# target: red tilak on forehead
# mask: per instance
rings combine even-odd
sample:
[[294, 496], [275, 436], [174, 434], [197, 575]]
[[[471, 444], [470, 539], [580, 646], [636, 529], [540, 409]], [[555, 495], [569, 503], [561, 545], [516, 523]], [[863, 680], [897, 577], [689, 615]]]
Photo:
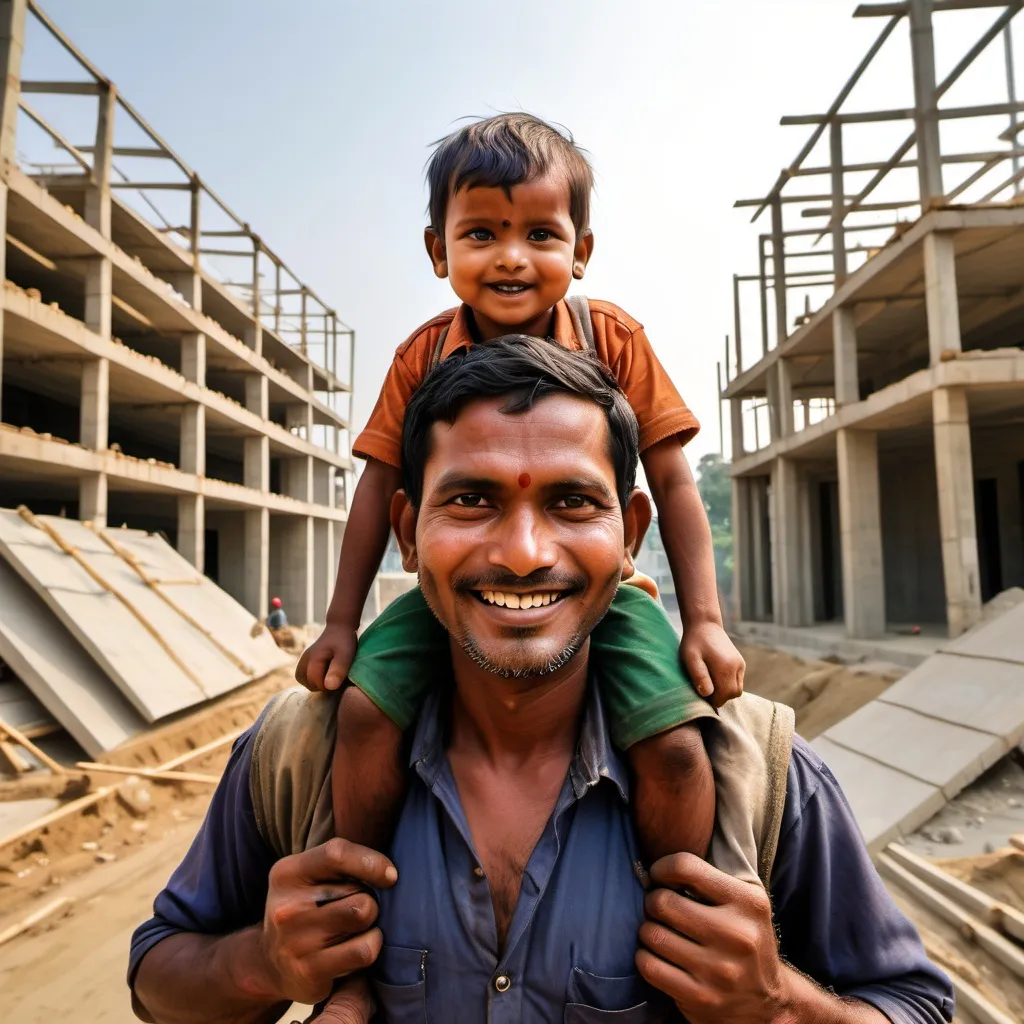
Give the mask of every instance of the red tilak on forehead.
[[531, 483], [531, 476], [527, 473], [523, 472], [518, 478], [518, 482], [520, 487], [524, 489], [528, 488]]

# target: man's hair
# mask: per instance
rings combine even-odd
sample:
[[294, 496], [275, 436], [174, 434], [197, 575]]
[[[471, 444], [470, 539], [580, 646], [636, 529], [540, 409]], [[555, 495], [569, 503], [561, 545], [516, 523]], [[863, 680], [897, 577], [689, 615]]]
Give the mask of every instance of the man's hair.
[[402, 437], [403, 488], [414, 506], [420, 507], [425, 466], [431, 452], [433, 425], [438, 422], [453, 423], [463, 406], [476, 399], [508, 397], [501, 411], [507, 414], [526, 413], [539, 400], [550, 395], [565, 394], [591, 400], [604, 408], [609, 430], [609, 443], [619, 501], [624, 509], [634, 488], [638, 463], [639, 431], [635, 416], [611, 371], [590, 353], [569, 351], [554, 342], [521, 335], [512, 335], [477, 344], [452, 354], [429, 373], [410, 400], [405, 413]]
[[430, 228], [443, 238], [449, 197], [463, 188], [483, 187], [502, 188], [508, 195], [513, 186], [535, 179], [553, 170], [564, 173], [569, 191], [570, 214], [578, 239], [589, 229], [590, 195], [593, 188], [593, 172], [583, 150], [576, 145], [570, 133], [525, 112], [502, 113], [465, 125], [437, 142], [427, 168]]

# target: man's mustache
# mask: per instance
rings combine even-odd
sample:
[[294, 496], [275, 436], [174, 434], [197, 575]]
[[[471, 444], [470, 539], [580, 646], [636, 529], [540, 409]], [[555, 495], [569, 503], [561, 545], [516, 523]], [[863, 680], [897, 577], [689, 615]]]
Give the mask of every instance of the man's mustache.
[[502, 591], [531, 590], [583, 591], [587, 585], [587, 578], [581, 574], [568, 573], [547, 568], [541, 568], [525, 576], [499, 572], [483, 574], [462, 574], [452, 578], [452, 588], [459, 592], [489, 590]]

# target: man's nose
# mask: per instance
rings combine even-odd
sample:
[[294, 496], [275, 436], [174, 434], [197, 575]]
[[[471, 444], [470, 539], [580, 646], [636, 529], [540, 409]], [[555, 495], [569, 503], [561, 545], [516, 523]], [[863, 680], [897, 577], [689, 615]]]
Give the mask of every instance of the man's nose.
[[524, 577], [539, 569], [552, 567], [557, 561], [557, 551], [550, 528], [546, 523], [544, 516], [527, 505], [512, 511], [502, 517], [497, 534], [493, 539], [489, 554], [489, 560], [492, 565], [500, 566], [516, 576]]
[[507, 242], [500, 247], [495, 262], [496, 269], [512, 272], [524, 269], [527, 264], [525, 249], [517, 242]]

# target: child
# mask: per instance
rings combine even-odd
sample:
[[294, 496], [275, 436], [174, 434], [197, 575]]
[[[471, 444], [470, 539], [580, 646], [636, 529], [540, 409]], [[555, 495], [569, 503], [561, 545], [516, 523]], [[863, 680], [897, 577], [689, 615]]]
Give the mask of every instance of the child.
[[608, 615], [591, 636], [591, 663], [597, 668], [615, 743], [627, 751], [636, 779], [634, 806], [639, 838], [647, 858], [683, 851], [705, 855], [714, 822], [714, 784], [696, 719], [714, 713], [694, 692], [679, 666], [680, 656], [698, 692], [718, 705], [741, 692], [744, 663], [721, 625], [709, 524], [681, 446], [700, 428], [656, 358], [640, 324], [612, 304], [591, 300], [580, 317], [565, 297], [572, 279], [582, 279], [594, 244], [588, 221], [593, 178], [589, 163], [571, 139], [536, 117], [514, 112], [464, 126], [439, 143], [428, 166], [430, 224], [424, 237], [435, 275], [449, 279], [462, 305], [429, 321], [398, 349], [370, 420], [352, 449], [368, 461], [354, 495], [341, 551], [337, 582], [323, 634], [302, 656], [295, 674], [310, 689], [334, 689], [351, 680], [340, 702], [334, 772], [347, 783], [333, 792], [336, 832], [347, 839], [380, 849], [386, 846], [405, 791], [401, 733], [411, 723], [434, 666], [447, 664], [447, 638], [416, 589], [393, 604], [364, 635], [357, 652], [356, 634], [362, 609], [388, 540], [390, 499], [401, 485], [400, 444], [405, 404], [433, 365], [461, 347], [511, 333], [547, 337], [570, 349], [590, 347], [614, 372], [639, 421], [642, 460], [681, 605], [684, 637], [678, 653], [675, 634], [660, 607], [633, 587], [621, 587]]

